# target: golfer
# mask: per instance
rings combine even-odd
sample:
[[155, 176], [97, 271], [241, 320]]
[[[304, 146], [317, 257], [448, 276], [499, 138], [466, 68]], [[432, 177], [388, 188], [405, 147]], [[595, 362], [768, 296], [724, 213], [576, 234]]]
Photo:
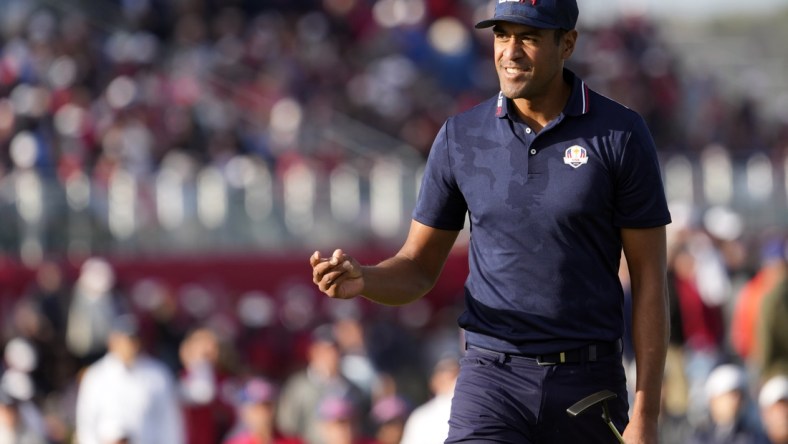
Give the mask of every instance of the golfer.
[[[667, 338], [665, 225], [670, 223], [654, 142], [640, 114], [594, 92], [587, 83], [563, 66], [576, 49], [578, 8], [575, 0], [497, 0], [494, 16], [477, 24], [476, 28], [491, 28], [500, 92], [470, 110], [449, 118], [440, 130], [431, 149], [410, 231], [400, 251], [375, 266], [365, 266], [339, 248], [326, 258], [316, 251], [310, 258], [315, 285], [330, 297], [344, 299], [361, 295], [380, 304], [403, 305], [422, 297], [434, 284], [467, 216], [470, 222], [469, 273], [465, 286], [465, 310], [459, 319], [467, 347], [453, 397], [448, 443], [609, 443], [617, 440], [603, 421], [591, 414], [569, 419], [565, 410], [584, 396], [606, 389], [618, 395], [609, 401], [611, 419], [628, 444], [657, 443], [657, 422]], [[624, 326], [623, 291], [617, 274], [623, 249], [631, 276], [633, 339], [637, 368], [631, 417], [621, 356]]]

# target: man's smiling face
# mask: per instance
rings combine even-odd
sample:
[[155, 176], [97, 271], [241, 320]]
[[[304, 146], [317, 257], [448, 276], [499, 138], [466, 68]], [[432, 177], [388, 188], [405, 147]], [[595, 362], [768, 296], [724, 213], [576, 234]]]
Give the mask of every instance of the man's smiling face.
[[567, 59], [573, 50], [576, 33], [572, 32], [564, 34], [556, 41], [556, 34], [559, 30], [537, 28], [511, 22], [497, 22], [493, 28], [494, 38], [494, 56], [501, 89], [506, 97], [513, 99], [533, 99], [548, 92], [555, 83], [562, 81], [563, 62]]

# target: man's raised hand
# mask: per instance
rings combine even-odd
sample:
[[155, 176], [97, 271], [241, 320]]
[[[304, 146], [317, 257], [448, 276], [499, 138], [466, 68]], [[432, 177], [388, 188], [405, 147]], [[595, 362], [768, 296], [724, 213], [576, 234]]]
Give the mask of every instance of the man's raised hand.
[[350, 299], [360, 295], [364, 288], [363, 276], [360, 264], [353, 258], [345, 254], [341, 249], [336, 249], [331, 257], [321, 257], [320, 251], [315, 251], [309, 260], [313, 270], [313, 281], [318, 287], [320, 291], [333, 298], [344, 299]]

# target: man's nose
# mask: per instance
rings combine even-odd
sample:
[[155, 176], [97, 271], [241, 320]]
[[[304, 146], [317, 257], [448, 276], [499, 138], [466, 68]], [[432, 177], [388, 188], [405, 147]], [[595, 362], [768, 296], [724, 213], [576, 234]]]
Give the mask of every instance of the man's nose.
[[511, 59], [516, 59], [522, 57], [524, 53], [521, 42], [515, 38], [511, 38], [506, 44], [503, 52], [505, 57]]

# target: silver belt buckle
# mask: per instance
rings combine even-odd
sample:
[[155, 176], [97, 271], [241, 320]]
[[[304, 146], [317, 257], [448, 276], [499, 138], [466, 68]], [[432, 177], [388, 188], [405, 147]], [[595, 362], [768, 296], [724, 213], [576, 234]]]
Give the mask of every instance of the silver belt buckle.
[[566, 359], [565, 354], [564, 352], [560, 352], [559, 355], [559, 362], [551, 362], [542, 360], [542, 355], [537, 355], [536, 360], [537, 364], [541, 366], [549, 366], [556, 365], [560, 363], [565, 363]]

